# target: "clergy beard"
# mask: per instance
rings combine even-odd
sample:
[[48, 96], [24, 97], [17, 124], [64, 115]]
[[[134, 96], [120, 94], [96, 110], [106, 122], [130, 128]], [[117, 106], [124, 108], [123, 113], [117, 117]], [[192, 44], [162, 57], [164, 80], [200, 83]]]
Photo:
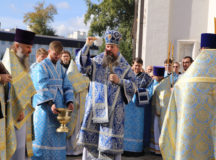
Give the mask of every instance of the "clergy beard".
[[114, 56], [112, 52], [111, 56], [110, 54], [104, 55], [102, 63], [102, 65], [104, 68], [108, 66], [110, 65], [108, 64], [113, 64], [111, 65], [116, 66], [118, 64], [116, 60], [117, 60], [117, 57]]
[[29, 69], [29, 58], [22, 53], [22, 49], [20, 46], [17, 50], [16, 54], [19, 60], [24, 68], [24, 69], [28, 71]]

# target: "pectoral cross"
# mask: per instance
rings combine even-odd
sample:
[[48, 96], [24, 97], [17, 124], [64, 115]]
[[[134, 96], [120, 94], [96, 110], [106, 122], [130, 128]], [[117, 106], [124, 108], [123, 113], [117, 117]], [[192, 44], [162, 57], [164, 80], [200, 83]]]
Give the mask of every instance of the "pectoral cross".
[[112, 63], [109, 64], [110, 74], [114, 74], [113, 70], [113, 66]]

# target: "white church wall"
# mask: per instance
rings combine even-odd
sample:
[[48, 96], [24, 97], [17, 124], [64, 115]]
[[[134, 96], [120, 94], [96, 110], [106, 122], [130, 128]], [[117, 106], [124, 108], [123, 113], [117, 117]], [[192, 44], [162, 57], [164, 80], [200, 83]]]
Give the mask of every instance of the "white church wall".
[[207, 32], [208, 18], [208, 13], [209, 1], [207, 0], [206, 1], [200, 0], [180, 0], [182, 1], [175, 0], [174, 2], [173, 0], [172, 15], [173, 15], [171, 21], [171, 31], [170, 38], [173, 43], [174, 41], [175, 48], [174, 52], [175, 58], [175, 60], [181, 62], [182, 58], [185, 56], [190, 56], [194, 59], [195, 59], [199, 52], [200, 37], [201, 33], [206, 32]]
[[201, 33], [207, 32], [214, 33], [214, 17], [216, 17], [216, 12], [215, 8], [216, 4], [216, 0], [145, 0], [145, 6], [144, 24], [143, 28], [144, 32], [143, 37], [143, 45], [142, 43], [143, 50], [142, 57], [144, 61], [144, 68], [148, 65], [162, 65], [167, 56], [169, 42], [172, 42], [174, 45], [174, 59], [177, 61], [181, 61], [182, 58], [187, 55], [191, 56], [194, 58], [198, 55], [200, 46], [200, 37]]
[[209, 0], [209, 4], [208, 15], [208, 25], [207, 32], [210, 33], [214, 33], [215, 32], [215, 28], [213, 27], [215, 27], [214, 20], [215, 16], [216, 18], [216, 8], [215, 10], [216, 6], [216, 0]]
[[142, 56], [144, 63], [144, 67], [148, 66], [149, 65], [163, 65], [163, 61], [166, 59], [167, 55], [168, 48], [167, 47], [169, 43], [169, 26], [170, 0], [146, 0], [145, 5], [145, 11], [146, 15], [144, 17], [144, 24], [145, 24], [143, 28], [144, 29], [144, 33], [143, 42], [144, 42], [143, 47], [143, 52]]
[[174, 0], [172, 6], [172, 10], [171, 14], [172, 16], [170, 24], [171, 31], [170, 38], [171, 41], [183, 39], [199, 39], [202, 32], [206, 32], [207, 30], [208, 18], [208, 0], [184, 0], [178, 1], [180, 0]]

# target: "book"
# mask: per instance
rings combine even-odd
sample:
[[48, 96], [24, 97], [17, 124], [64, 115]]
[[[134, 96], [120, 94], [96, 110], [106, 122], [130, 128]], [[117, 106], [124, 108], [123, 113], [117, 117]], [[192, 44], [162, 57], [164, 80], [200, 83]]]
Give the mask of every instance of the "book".
[[0, 62], [0, 74], [9, 74], [8, 70], [6, 69], [2, 62]]

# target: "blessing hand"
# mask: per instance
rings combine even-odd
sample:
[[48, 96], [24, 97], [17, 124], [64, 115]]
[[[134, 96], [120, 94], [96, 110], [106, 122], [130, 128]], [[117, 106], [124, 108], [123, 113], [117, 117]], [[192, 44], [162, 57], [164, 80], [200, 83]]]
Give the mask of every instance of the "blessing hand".
[[86, 43], [88, 46], [92, 46], [93, 42], [97, 39], [94, 37], [89, 37], [86, 39]]

